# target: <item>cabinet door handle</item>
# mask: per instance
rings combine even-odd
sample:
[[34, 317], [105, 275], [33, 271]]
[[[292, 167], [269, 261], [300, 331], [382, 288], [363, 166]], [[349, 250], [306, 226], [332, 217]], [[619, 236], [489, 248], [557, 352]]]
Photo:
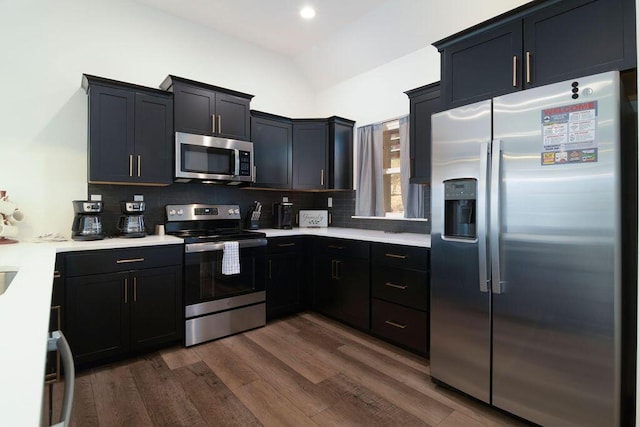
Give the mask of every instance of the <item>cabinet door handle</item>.
[[215, 114], [212, 114], [211, 119], [212, 134], [213, 133], [215, 133]]
[[218, 133], [222, 133], [221, 122], [221, 115], [218, 115]]
[[127, 304], [128, 302], [128, 280], [126, 277], [124, 280], [124, 289], [125, 287], [124, 294], [124, 303]]
[[328, 248], [334, 249], [338, 249], [340, 250], [344, 249], [344, 246], [332, 245], [328, 245]]
[[512, 85], [513, 87], [517, 87], [517, 57], [515, 54], [512, 59]]
[[532, 83], [531, 78], [531, 53], [532, 52], [528, 51], [526, 53], [526, 81], [528, 84]]
[[59, 271], [55, 270], [57, 271], [54, 271], [54, 276], [53, 274], [54, 279], [56, 278], [60, 278], [62, 277]]
[[268, 260], [269, 279], [272, 279], [272, 260]]
[[286, 243], [278, 244], [279, 247], [289, 247], [294, 246], [297, 244], [292, 242], [290, 243]]
[[400, 255], [388, 253], [385, 253], [386, 258], [387, 257], [399, 259], [406, 259], [409, 258], [405, 255]]
[[385, 323], [389, 325], [393, 326], [400, 329], [404, 329], [408, 326], [406, 324], [404, 325], [399, 324], [392, 321], [386, 320]]
[[335, 278], [339, 280], [340, 278], [341, 280], [341, 261], [337, 260], [335, 261], [336, 265], [336, 276]]
[[139, 154], [137, 157], [137, 176], [140, 177], [141, 175], [141, 157]]
[[141, 258], [137, 258], [123, 259], [116, 260], [116, 263], [119, 264], [131, 263], [142, 262], [146, 259], [142, 257]]
[[321, 186], [324, 186], [324, 169], [321, 169]]
[[398, 285], [390, 282], [386, 282], [385, 285], [386, 286], [395, 288], [403, 290], [407, 289], [409, 287], [406, 285]]
[[137, 302], [137, 277], [135, 277], [133, 278], [134, 292], [134, 302]]
[[129, 176], [132, 177], [133, 175], [133, 155], [129, 155]]

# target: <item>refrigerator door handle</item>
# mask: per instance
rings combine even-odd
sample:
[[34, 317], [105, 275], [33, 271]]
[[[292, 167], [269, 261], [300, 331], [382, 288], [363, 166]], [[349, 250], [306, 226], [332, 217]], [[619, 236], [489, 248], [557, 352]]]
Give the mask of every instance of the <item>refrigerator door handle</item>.
[[502, 140], [493, 140], [491, 152], [491, 170], [490, 227], [490, 234], [489, 239], [491, 250], [491, 281], [492, 293], [497, 294], [502, 293], [502, 287], [500, 261], [500, 182], [501, 178], [500, 169], [502, 153]]
[[489, 159], [491, 153], [490, 146], [490, 142], [482, 142], [480, 152], [480, 170], [477, 194], [477, 225], [478, 245], [479, 267], [479, 279], [480, 291], [484, 293], [489, 292], [489, 286], [490, 278], [488, 268], [487, 245], [487, 212], [488, 208], [487, 201], [487, 186]]

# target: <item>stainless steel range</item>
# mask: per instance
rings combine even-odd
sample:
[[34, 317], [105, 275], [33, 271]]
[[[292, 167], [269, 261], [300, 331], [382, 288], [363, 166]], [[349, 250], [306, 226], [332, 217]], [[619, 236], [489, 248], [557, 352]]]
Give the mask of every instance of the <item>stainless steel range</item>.
[[185, 323], [185, 345], [190, 346], [265, 325], [266, 321], [265, 290], [265, 251], [267, 242], [265, 233], [242, 230], [239, 205], [218, 205], [190, 204], [186, 205], [166, 205], [167, 220], [165, 227], [167, 233], [185, 239], [184, 272]]

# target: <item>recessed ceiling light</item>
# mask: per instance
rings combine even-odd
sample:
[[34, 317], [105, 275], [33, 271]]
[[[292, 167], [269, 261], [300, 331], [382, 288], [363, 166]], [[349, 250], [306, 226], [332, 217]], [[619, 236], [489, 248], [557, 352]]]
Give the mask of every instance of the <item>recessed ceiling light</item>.
[[304, 6], [300, 11], [300, 16], [303, 18], [308, 20], [313, 18], [316, 14], [315, 10], [312, 7], [308, 6]]

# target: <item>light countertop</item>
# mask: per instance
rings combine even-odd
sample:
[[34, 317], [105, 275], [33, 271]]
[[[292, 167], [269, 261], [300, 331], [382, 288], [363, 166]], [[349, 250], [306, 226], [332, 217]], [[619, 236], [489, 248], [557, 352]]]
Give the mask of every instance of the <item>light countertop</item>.
[[391, 233], [375, 230], [332, 227], [325, 228], [294, 228], [290, 230], [274, 229], [261, 229], [256, 231], [266, 232], [267, 237], [276, 237], [304, 235], [326, 237], [331, 237], [374, 242], [396, 244], [411, 246], [430, 248], [431, 244], [431, 237], [429, 234], [407, 233]]
[[[110, 249], [173, 244], [182, 244], [184, 240], [171, 236], [152, 236], [141, 238], [113, 238], [91, 241], [37, 242], [21, 242], [16, 244], [0, 245], [0, 267], [10, 267], [17, 269], [18, 273], [5, 293], [0, 296], [0, 381], [0, 425], [14, 425], [35, 426], [40, 424], [44, 382], [46, 347], [56, 253], [90, 250]], [[330, 227], [326, 228], [295, 228], [291, 230], [261, 229], [269, 237], [304, 235], [341, 238], [430, 248], [430, 236], [425, 234], [403, 233], [386, 233], [382, 231]]]

